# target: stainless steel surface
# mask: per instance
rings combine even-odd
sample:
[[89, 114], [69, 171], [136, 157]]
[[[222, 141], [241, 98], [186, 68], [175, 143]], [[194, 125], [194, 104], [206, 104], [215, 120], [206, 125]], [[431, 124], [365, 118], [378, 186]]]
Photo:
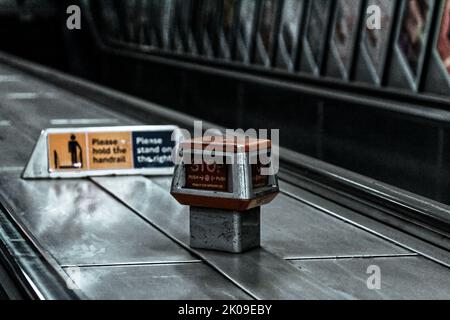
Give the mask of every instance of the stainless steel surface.
[[[239, 255], [203, 250], [190, 249], [197, 255], [253, 297], [260, 299], [297, 299], [302, 298], [306, 299], [329, 298], [334, 296], [321, 286], [316, 284], [315, 280], [309, 278], [297, 270], [288, 262], [263, 249], [256, 249]], [[184, 247], [189, 249], [189, 224], [187, 207], [179, 205], [168, 193], [164, 188], [154, 183], [149, 179], [136, 177], [132, 179], [121, 176], [121, 178], [91, 178], [97, 183], [126, 204], [153, 225]], [[130, 193], [139, 188], [141, 197], [130, 197]], [[158, 202], [158, 206], [153, 205]]]
[[[189, 210], [187, 206], [182, 206], [164, 189], [150, 179], [143, 177], [92, 177], [90, 179], [119, 200], [131, 208], [137, 213], [164, 232], [168, 232], [182, 243], [189, 244]], [[172, 180], [169, 178], [162, 178], [165, 180]]]
[[[387, 258], [320, 260], [293, 261], [302, 271], [315, 279], [319, 279], [324, 286], [341, 293], [345, 299], [450, 299], [450, 269], [439, 265], [422, 257], [392, 257]], [[369, 266], [379, 267], [380, 273], [380, 289], [369, 289], [366, 283], [377, 284], [368, 278], [376, 273]]]
[[260, 247], [260, 206], [244, 212], [220, 209], [204, 208], [190, 206], [190, 245], [192, 248], [224, 251], [232, 253], [241, 253], [256, 248]]
[[118, 124], [119, 120], [118, 119], [98, 118], [96, 119], [51, 119], [50, 122], [51, 125], [55, 125], [59, 126], [64, 125], [68, 126], [75, 125], [109, 125]]
[[[295, 271], [290, 263], [278, 257], [285, 252], [277, 243], [288, 246], [288, 242], [296, 241], [295, 237], [290, 237], [292, 230], [297, 230], [299, 223], [314, 223], [315, 219], [305, 217], [306, 222], [294, 220], [295, 224], [279, 225], [279, 229], [273, 228], [268, 238], [265, 232], [265, 224], [273, 226], [283, 219], [277, 216], [263, 224], [262, 237], [264, 249], [256, 249], [240, 255], [203, 250], [191, 249], [203, 259], [254, 297], [265, 299], [309, 299], [343, 297], [340, 293], [329, 290], [314, 278], [310, 278], [307, 274]], [[188, 209], [180, 205], [170, 196], [168, 186], [163, 187], [145, 178], [124, 178], [93, 178], [93, 180], [118, 198], [153, 225], [155, 225], [166, 234], [187, 248], [189, 243], [188, 224]], [[317, 222], [323, 223], [327, 226], [336, 224], [330, 235], [324, 234], [326, 227], [320, 228], [324, 241], [313, 243], [317, 255], [327, 252], [332, 244], [340, 241], [339, 234], [346, 231], [350, 234], [344, 243], [351, 248], [345, 252], [372, 252], [363, 245], [374, 247], [379, 254], [383, 253], [405, 253], [406, 251], [361, 230], [346, 224], [323, 213], [310, 209], [309, 214], [314, 216], [323, 215]], [[289, 207], [276, 211], [286, 213]], [[305, 229], [313, 229], [315, 224], [305, 227]], [[309, 230], [311, 238], [314, 230]], [[303, 243], [296, 242], [298, 247]], [[158, 203], [157, 208], [152, 204]], [[165, 181], [159, 178], [160, 183]], [[351, 249], [356, 247], [359, 251]], [[268, 209], [270, 205], [262, 209]], [[140, 193], [134, 191], [139, 189]], [[275, 244], [270, 247], [271, 242]], [[142, 196], [133, 196], [138, 194]]]
[[0, 263], [10, 271], [10, 276], [14, 278], [15, 283], [27, 298], [44, 300], [45, 299], [75, 299], [85, 297], [81, 294], [77, 295], [65, 285], [68, 280], [67, 276], [51, 257], [40, 249], [28, 238], [23, 230], [22, 226], [18, 225], [16, 220], [9, 214], [3, 203], [0, 207]]
[[293, 165], [300, 166], [310, 171], [332, 180], [349, 188], [363, 191], [382, 200], [387, 201], [391, 204], [397, 203], [401, 207], [421, 212], [427, 213], [429, 216], [432, 211], [432, 215], [444, 222], [450, 222], [450, 206], [438, 202], [384, 183], [342, 168], [338, 167], [317, 159], [304, 155], [295, 152], [287, 149], [280, 148], [281, 156], [281, 160]]
[[[331, 254], [335, 256], [344, 255], [364, 255], [397, 254], [408, 253], [408, 251], [337, 219], [284, 195], [280, 195], [274, 202], [262, 208], [262, 215], [261, 219], [262, 227], [262, 246], [271, 251], [285, 258], [296, 257], [326, 256]], [[175, 215], [174, 219], [184, 221], [172, 229], [177, 238], [188, 230], [188, 209], [180, 205], [170, 197], [167, 180], [160, 178], [156, 184], [148, 179], [142, 178], [131, 179], [127, 177], [119, 179], [109, 178], [94, 179], [101, 185], [145, 216], [161, 225], [165, 224], [170, 212]], [[150, 204], [158, 200], [162, 210], [147, 206], [143, 198], [139, 199], [135, 190], [140, 190], [142, 195]], [[181, 228], [186, 225], [186, 230]]]
[[6, 93], [5, 98], [8, 100], [25, 100], [44, 99], [54, 99], [58, 96], [55, 93], [51, 92], [8, 92], [10, 93]]
[[173, 180], [167, 177], [152, 177], [152, 182], [158, 185], [164, 189], [166, 190], [170, 190], [172, 181]]
[[19, 179], [18, 174], [9, 174], [0, 176], [0, 194], [12, 208], [18, 217], [28, 228], [41, 245], [52, 254], [61, 265], [109, 264], [115, 263], [179, 262], [196, 260], [188, 253], [162, 234], [138, 218], [135, 214], [103, 192], [88, 180], [56, 181], [26, 181]]
[[24, 295], [21, 293], [19, 287], [10, 276], [8, 272], [1, 263], [0, 266], [0, 301], [7, 300], [5, 299], [12, 300], [23, 300]]
[[[111, 112], [97, 104], [52, 85], [20, 72], [15, 73], [24, 81], [5, 84], [0, 83], [0, 105], [2, 112], [2, 117], [10, 121], [15, 125], [23, 127], [24, 131], [36, 139], [40, 131], [50, 127], [67, 126], [70, 121], [75, 126], [81, 126], [88, 122], [95, 126], [105, 124], [103, 123], [96, 123], [99, 119], [111, 121], [115, 124], [126, 125], [138, 124], [138, 122]], [[33, 93], [38, 95], [32, 99], [18, 100], [8, 99], [8, 94], [13, 92], [18, 93]], [[43, 96], [42, 92], [51, 93], [51, 99], [47, 96]], [[80, 118], [83, 122], [79, 123]]]
[[[2, 114], [15, 124], [24, 127], [24, 131], [35, 136], [37, 140], [37, 135], [42, 129], [59, 126], [51, 123], [51, 119], [99, 119], [99, 113], [93, 105], [73, 97], [70, 95], [64, 95], [60, 94], [59, 98], [50, 100], [48, 99], [38, 98], [31, 100], [8, 100], [0, 96], [0, 103], [2, 110]], [[124, 125], [132, 123], [125, 119], [121, 119], [120, 124]], [[108, 118], [108, 113], [104, 116]]]
[[270, 204], [262, 208], [262, 246], [271, 251], [285, 258], [300, 257], [355, 255], [375, 255], [408, 253], [408, 251], [400, 247], [341, 220], [337, 219], [326, 213], [296, 200], [285, 195], [281, 194]]
[[32, 152], [31, 153], [24, 169], [21, 177], [25, 179], [30, 178], [49, 177], [48, 146], [45, 131], [43, 130], [39, 136]]
[[24, 168], [20, 166], [4, 166], [0, 167], [0, 172], [3, 173], [12, 173], [10, 172], [20, 173], [22, 172]]
[[18, 76], [7, 74], [0, 74], [0, 83], [3, 83], [16, 82], [20, 81], [20, 78]]
[[[261, 234], [262, 246], [268, 250], [284, 258], [301, 257], [352, 255], [389, 255], [410, 253], [410, 251], [382, 239], [359, 228], [341, 220], [313, 207], [285, 195], [281, 194], [270, 204], [262, 208], [261, 217], [262, 230]], [[151, 180], [166, 190], [170, 190], [170, 179], [161, 177]], [[336, 205], [333, 209], [339, 213], [342, 208]], [[283, 189], [287, 185], [283, 183]]]
[[22, 132], [16, 128], [11, 126], [6, 127], [0, 127], [0, 167], [15, 167], [19, 166], [23, 167], [27, 163], [27, 159], [33, 146], [32, 140], [25, 136], [24, 136]]
[[284, 182], [280, 182], [280, 187], [283, 193], [305, 204], [324, 212], [358, 228], [366, 231], [390, 242], [417, 253], [448, 267], [450, 267], [450, 256], [447, 250], [437, 247], [430, 243], [406, 233], [400, 231], [396, 228], [387, 225], [380, 221], [375, 220], [332, 202], [314, 194], [297, 187]]
[[6, 65], [2, 64], [0, 66], [0, 74], [3, 75], [13, 75], [18, 72], [14, 69]]
[[196, 253], [200, 255], [219, 271], [247, 292], [257, 299], [270, 300], [270, 299], [281, 300], [303, 299], [307, 300], [312, 299], [334, 299], [344, 297], [341, 293], [325, 286], [320, 283], [319, 279], [314, 278], [299, 269], [295, 270], [295, 266], [289, 262], [281, 259], [263, 248], [261, 249], [255, 249], [239, 255], [212, 251], [196, 250]]
[[190, 264], [169, 264], [138, 266], [98, 267], [77, 268], [77, 272], [68, 272], [78, 287], [91, 299], [153, 299], [158, 300], [163, 299], [184, 300], [207, 299], [232, 300], [238, 299], [243, 300], [252, 299], [248, 295], [208, 267], [201, 263], [194, 263]]

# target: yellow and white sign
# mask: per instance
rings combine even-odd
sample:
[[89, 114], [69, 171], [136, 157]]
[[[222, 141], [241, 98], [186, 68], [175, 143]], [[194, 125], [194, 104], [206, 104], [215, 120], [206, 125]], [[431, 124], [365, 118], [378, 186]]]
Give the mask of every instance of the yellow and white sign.
[[48, 135], [48, 151], [50, 171], [63, 170], [83, 170], [87, 169], [86, 146], [86, 133], [56, 133]]
[[87, 138], [88, 142], [89, 162], [89, 168], [92, 170], [102, 170], [114, 168], [115, 169], [133, 169], [133, 149], [132, 136], [131, 132], [100, 132], [98, 133], [88, 133]]

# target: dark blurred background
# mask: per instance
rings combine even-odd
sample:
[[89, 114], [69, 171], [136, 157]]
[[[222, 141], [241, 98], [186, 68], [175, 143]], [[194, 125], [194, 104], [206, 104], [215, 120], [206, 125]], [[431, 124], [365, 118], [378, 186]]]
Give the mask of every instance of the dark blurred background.
[[76, 1], [56, 0], [0, 0], [0, 48], [5, 51], [33, 61], [53, 67], [63, 71], [94, 79], [98, 72], [95, 68], [98, 50], [96, 50], [88, 28], [83, 28], [74, 32], [69, 32], [66, 27], [66, 20], [68, 16], [65, 11], [70, 4], [80, 4]]

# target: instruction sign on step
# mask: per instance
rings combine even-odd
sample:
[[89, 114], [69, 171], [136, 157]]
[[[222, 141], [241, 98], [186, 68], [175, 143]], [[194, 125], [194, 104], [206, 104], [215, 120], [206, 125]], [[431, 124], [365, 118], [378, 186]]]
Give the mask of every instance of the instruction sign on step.
[[43, 131], [28, 164], [23, 173], [23, 178], [70, 178], [109, 175], [131, 175], [135, 174], [148, 175], [169, 175], [173, 173], [174, 164], [172, 157], [172, 153], [175, 146], [178, 128], [174, 126], [128, 126], [126, 127], [104, 127], [60, 129], [48, 129]]

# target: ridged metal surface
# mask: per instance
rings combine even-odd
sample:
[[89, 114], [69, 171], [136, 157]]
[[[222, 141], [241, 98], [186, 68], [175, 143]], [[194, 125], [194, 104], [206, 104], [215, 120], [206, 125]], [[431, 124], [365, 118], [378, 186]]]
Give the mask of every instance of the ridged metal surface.
[[173, 262], [193, 261], [194, 258], [152, 227], [147, 225], [129, 210], [115, 201], [108, 195], [87, 180], [81, 180], [65, 181], [61, 180], [51, 181], [25, 181], [15, 174], [1, 176], [0, 181], [0, 194], [10, 205], [13, 211], [18, 214], [20, 219], [40, 242], [56, 259], [62, 265], [72, 265], [126, 263]]
[[[296, 266], [309, 275], [320, 280], [326, 286], [342, 293], [346, 299], [365, 299], [404, 300], [427, 299], [450, 299], [450, 281], [448, 269], [433, 263], [421, 257], [388, 257], [386, 258], [357, 258], [353, 259], [293, 261]], [[368, 278], [375, 274], [374, 270], [380, 270], [380, 286], [376, 288], [374, 280]]]
[[161, 264], [147, 265], [90, 267], [78, 269], [74, 277], [75, 283], [90, 299], [130, 299], [157, 300], [161, 299], [178, 300], [201, 300], [205, 299], [232, 300], [246, 300], [252, 298], [241, 290], [202, 263], [194, 263], [192, 264]]

